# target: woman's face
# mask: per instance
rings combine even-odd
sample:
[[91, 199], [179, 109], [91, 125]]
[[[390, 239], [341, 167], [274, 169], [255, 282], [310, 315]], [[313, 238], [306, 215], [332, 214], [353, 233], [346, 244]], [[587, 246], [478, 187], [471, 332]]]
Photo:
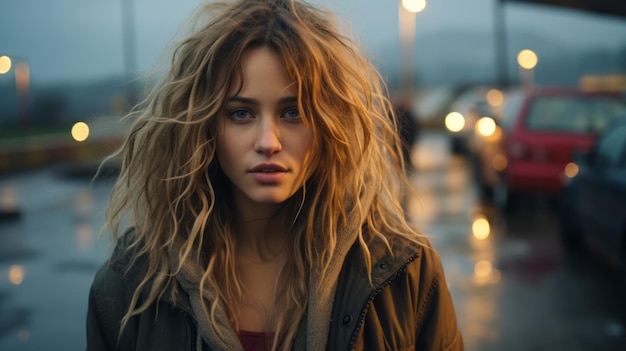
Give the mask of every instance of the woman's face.
[[266, 46], [247, 50], [242, 59], [242, 74], [243, 86], [239, 89], [239, 84], [235, 84], [218, 118], [217, 155], [221, 167], [234, 186], [234, 199], [239, 209], [245, 209], [257, 204], [276, 205], [290, 198], [303, 184], [307, 177], [305, 163], [312, 148], [312, 132], [304, 125], [298, 109], [298, 98], [297, 89], [289, 78], [284, 66], [278, 55]]

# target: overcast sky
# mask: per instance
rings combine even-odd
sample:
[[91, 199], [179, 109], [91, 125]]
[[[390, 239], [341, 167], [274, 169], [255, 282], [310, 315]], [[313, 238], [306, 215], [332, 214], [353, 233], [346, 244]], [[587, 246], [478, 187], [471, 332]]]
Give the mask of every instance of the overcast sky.
[[[146, 72], [153, 67], [162, 51], [184, 21], [201, 2], [197, 0], [3, 0], [0, 12], [0, 54], [24, 58], [30, 62], [32, 81], [47, 82], [68, 80], [83, 80], [123, 74], [124, 68], [122, 30], [122, 1], [134, 1], [137, 44], [137, 67], [140, 72]], [[525, 5], [509, 5], [506, 9], [507, 25], [513, 27], [531, 27], [569, 45], [579, 46], [600, 45], [615, 47], [626, 45], [626, 19], [586, 14], [574, 11]], [[314, 0], [314, 2], [336, 11], [353, 29], [355, 35], [367, 49], [375, 53], [385, 47], [385, 43], [398, 40], [398, 0]], [[478, 29], [491, 30], [493, 26], [493, 3], [497, 0], [429, 0], [425, 11], [417, 15], [416, 32], [417, 40], [437, 31]]]

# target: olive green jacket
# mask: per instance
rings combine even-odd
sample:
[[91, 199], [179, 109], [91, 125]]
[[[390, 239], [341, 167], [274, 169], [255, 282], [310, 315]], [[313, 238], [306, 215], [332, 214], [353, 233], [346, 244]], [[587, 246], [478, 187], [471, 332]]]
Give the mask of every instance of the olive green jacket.
[[[392, 240], [393, 256], [382, 243], [369, 246], [372, 256], [372, 285], [369, 280], [360, 249], [356, 243], [349, 251], [342, 265], [334, 298], [325, 350], [463, 350], [462, 338], [457, 325], [456, 317], [439, 256], [434, 249], [396, 238]], [[129, 256], [122, 254], [122, 247], [118, 247], [113, 255], [100, 269], [96, 275], [90, 291], [86, 329], [87, 335], [87, 351], [112, 350], [190, 350], [210, 350], [198, 336], [198, 330], [191, 308], [184, 301], [176, 304], [164, 297], [141, 314], [132, 318], [118, 340], [121, 317], [125, 314], [134, 291], [143, 276], [145, 263], [139, 260], [128, 273], [123, 273], [129, 264]], [[311, 349], [307, 346], [307, 336], [299, 335], [300, 340], [296, 340], [294, 350]]]

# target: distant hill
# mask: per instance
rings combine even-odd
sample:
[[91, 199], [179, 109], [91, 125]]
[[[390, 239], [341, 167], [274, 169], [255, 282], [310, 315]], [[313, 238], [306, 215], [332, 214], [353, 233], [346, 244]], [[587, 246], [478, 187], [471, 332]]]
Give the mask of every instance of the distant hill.
[[[472, 30], [455, 31], [447, 30], [422, 35], [418, 34], [415, 41], [416, 82], [421, 85], [448, 85], [496, 82], [496, 59], [494, 34], [488, 31]], [[509, 79], [515, 83], [519, 77], [519, 70], [516, 60], [517, 53], [523, 49], [533, 49], [540, 59], [535, 71], [536, 83], [546, 85], [577, 84], [578, 79], [582, 74], [597, 73], [626, 73], [626, 43], [617, 48], [593, 47], [586, 50], [575, 49], [550, 37], [549, 33], [541, 33], [530, 30], [510, 30], [507, 36], [507, 48], [506, 55]], [[398, 68], [400, 47], [398, 40], [389, 42], [372, 56], [378, 64], [392, 86], [398, 83]]]

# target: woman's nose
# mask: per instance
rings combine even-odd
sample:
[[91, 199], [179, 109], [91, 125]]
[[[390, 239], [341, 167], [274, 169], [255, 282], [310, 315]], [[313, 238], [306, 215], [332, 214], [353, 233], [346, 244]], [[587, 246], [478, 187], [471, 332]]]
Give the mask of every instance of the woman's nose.
[[260, 153], [267, 154], [272, 154], [277, 152], [282, 149], [282, 145], [280, 141], [280, 132], [276, 122], [272, 119], [267, 118], [259, 122], [257, 138], [255, 145], [255, 150]]

